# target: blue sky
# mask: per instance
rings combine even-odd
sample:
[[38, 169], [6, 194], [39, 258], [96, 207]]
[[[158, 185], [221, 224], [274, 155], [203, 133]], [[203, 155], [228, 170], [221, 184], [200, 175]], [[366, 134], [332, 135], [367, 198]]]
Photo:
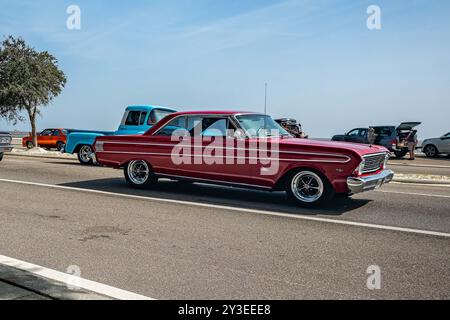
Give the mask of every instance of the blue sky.
[[[282, 1], [260, 0], [188, 0], [174, 1], [160, 0], [108, 1], [0, 0], [0, 35], [21, 36], [38, 50], [46, 50], [55, 55], [68, 78], [68, 83], [62, 94], [49, 106], [45, 108], [37, 127], [61, 127], [110, 130], [116, 127], [126, 106], [136, 104], [157, 104], [185, 110], [200, 109], [229, 109], [262, 111], [264, 103], [264, 83], [269, 82], [268, 112], [276, 117], [287, 116], [299, 119], [307, 132], [316, 137], [328, 137], [355, 127], [373, 125], [395, 125], [403, 121], [423, 121], [419, 134], [421, 138], [440, 135], [450, 130], [450, 2], [438, 0], [358, 0], [292, 0]], [[366, 29], [367, 7], [372, 4], [381, 6], [382, 29], [377, 31]], [[81, 9], [81, 30], [66, 29], [67, 7], [76, 3]], [[0, 129], [28, 130], [27, 122], [14, 126], [0, 120]]]

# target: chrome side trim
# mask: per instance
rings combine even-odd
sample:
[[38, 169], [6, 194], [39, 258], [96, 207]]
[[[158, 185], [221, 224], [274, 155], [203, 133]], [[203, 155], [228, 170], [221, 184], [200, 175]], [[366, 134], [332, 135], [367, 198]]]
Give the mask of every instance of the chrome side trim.
[[[134, 145], [153, 146], [182, 147], [195, 147], [195, 144], [187, 145], [174, 144], [152, 143], [127, 142], [113, 141], [102, 141], [103, 144], [110, 144], [108, 143], [115, 144]], [[346, 162], [341, 163], [347, 163], [352, 159], [348, 156], [343, 154], [327, 153], [309, 152], [289, 151], [285, 151], [279, 150], [278, 153], [296, 154], [307, 155], [330, 156], [346, 158]], [[263, 150], [255, 149], [248, 149], [224, 147], [215, 147], [214, 145], [214, 149], [230, 150], [247, 151], [251, 151], [272, 152], [271, 150], [261, 149]]]
[[[229, 158], [238, 159], [261, 160], [275, 160], [282, 161], [305, 162], [313, 162], [336, 163], [346, 163], [350, 161], [350, 158], [345, 161], [333, 160], [329, 160], [323, 159], [319, 160], [315, 159], [292, 159], [284, 158], [250, 157], [228, 157], [224, 156], [224, 158], [228, 159]], [[149, 155], [166, 156], [170, 156], [173, 154], [167, 153], [161, 153], [139, 152], [116, 151], [97, 151], [97, 154], [105, 153], [114, 154], [122, 154], [145, 155]], [[200, 154], [202, 155], [192, 155], [195, 156], [200, 156], [204, 157], [206, 155]], [[208, 157], [214, 157], [212, 155]]]
[[207, 183], [208, 182], [214, 184], [221, 184], [233, 186], [240, 186], [256, 188], [268, 189], [272, 189], [272, 187], [268, 187], [259, 185], [248, 184], [244, 183], [238, 183], [220, 180], [207, 179], [201, 178], [193, 178], [188, 176], [176, 175], [164, 174], [156, 172], [154, 174], [160, 177], [174, 178], [185, 179], [195, 181], [203, 182]]

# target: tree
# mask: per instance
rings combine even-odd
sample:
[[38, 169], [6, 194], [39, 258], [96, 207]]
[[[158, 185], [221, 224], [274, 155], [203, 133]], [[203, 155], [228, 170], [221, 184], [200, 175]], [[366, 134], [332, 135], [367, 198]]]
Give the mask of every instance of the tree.
[[29, 46], [25, 42], [22, 38], [15, 38], [9, 35], [2, 43], [0, 49], [0, 116], [14, 123], [25, 120], [22, 114], [25, 110], [30, 121], [34, 146], [37, 146], [36, 121], [36, 116], [40, 114], [40, 108], [49, 104], [54, 98], [60, 94], [66, 83], [66, 77], [64, 73], [58, 69], [58, 62], [56, 58], [46, 51], [40, 52]]

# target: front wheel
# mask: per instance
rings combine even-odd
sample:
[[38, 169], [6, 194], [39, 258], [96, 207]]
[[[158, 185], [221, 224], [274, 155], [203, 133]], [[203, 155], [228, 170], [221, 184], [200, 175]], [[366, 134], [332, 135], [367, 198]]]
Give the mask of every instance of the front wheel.
[[131, 186], [135, 188], [143, 189], [156, 184], [158, 179], [154, 174], [151, 168], [147, 162], [143, 160], [133, 160], [128, 163], [124, 168], [124, 173], [127, 183]]
[[32, 141], [27, 141], [26, 144], [27, 149], [31, 149], [34, 148], [34, 145]]
[[0, 153], [0, 161], [2, 161], [4, 154], [2, 153]]
[[291, 174], [286, 181], [286, 191], [289, 198], [299, 205], [305, 207], [316, 207], [328, 201], [333, 197], [334, 192], [331, 185], [323, 175], [309, 170], [301, 170], [303, 171], [298, 171]]
[[436, 147], [432, 145], [427, 145], [423, 150], [426, 156], [430, 158], [432, 158], [437, 157], [438, 153], [438, 151]]
[[83, 165], [91, 165], [93, 164], [93, 160], [92, 157], [93, 151], [92, 146], [88, 145], [82, 145], [79, 149], [77, 154], [79, 162]]

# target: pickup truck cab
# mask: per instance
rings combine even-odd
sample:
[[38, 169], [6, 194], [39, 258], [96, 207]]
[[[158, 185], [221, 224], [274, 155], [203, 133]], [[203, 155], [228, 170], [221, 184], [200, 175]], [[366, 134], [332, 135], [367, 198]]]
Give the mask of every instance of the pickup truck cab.
[[6, 132], [0, 132], [0, 162], [3, 158], [4, 152], [10, 152], [13, 148], [11, 144], [12, 140], [12, 138], [10, 134]]
[[93, 150], [93, 145], [96, 137], [108, 135], [108, 136], [112, 136], [136, 134], [141, 134], [145, 132], [160, 120], [166, 116], [177, 111], [173, 109], [157, 106], [148, 105], [146, 106], [130, 106], [126, 108], [124, 114], [117, 130], [115, 131], [99, 131], [81, 130], [69, 129], [64, 152], [72, 154], [77, 154], [79, 162], [83, 165], [89, 165], [96, 162], [95, 154]]
[[[420, 122], [404, 122], [397, 126], [370, 126], [374, 129], [376, 137], [374, 144], [377, 145], [383, 146], [395, 154], [396, 157], [401, 158], [405, 156], [408, 152], [408, 147], [405, 140], [409, 133], [417, 126], [421, 124]], [[343, 135], [336, 135], [332, 137], [332, 141], [340, 141], [358, 143], [369, 144], [368, 133], [369, 128], [356, 128]]]

